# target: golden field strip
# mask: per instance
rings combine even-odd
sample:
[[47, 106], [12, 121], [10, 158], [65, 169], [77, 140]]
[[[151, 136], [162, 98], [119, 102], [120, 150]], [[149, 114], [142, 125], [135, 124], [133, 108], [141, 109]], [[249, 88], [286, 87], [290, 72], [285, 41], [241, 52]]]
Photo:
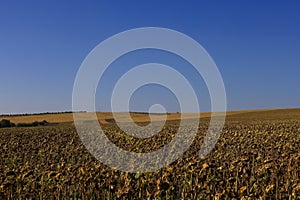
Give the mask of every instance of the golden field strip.
[[[31, 123], [35, 121], [41, 121], [45, 120], [51, 123], [64, 123], [73, 122], [73, 113], [63, 113], [61, 114], [44, 114], [36, 115], [18, 116], [0, 117], [0, 119], [7, 119], [14, 123]], [[286, 112], [294, 112], [299, 110], [297, 109], [272, 109], [268, 110], [250, 110], [232, 111], [228, 111], [225, 116], [247, 113], [271, 112], [277, 111], [286, 110]], [[150, 122], [149, 114], [140, 113], [130, 113], [133, 121], [138, 122]], [[112, 112], [96, 112], [97, 116], [100, 122], [105, 123], [109, 123], [110, 120], [114, 118]], [[199, 118], [199, 115], [203, 118], [211, 117], [211, 112], [204, 112], [199, 114], [197, 113], [186, 114], [185, 118]], [[171, 113], [167, 115], [168, 120], [180, 120], [181, 115], [177, 113]], [[153, 121], [163, 120], [166, 116], [163, 115], [155, 115], [155, 114], [151, 116]], [[129, 122], [128, 116], [123, 113], [118, 113], [121, 117], [122, 122]]]

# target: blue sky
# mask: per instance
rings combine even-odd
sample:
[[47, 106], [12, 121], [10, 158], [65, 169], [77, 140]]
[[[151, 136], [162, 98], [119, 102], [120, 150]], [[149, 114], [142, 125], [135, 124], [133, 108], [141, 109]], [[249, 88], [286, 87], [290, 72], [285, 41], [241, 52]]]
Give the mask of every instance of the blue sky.
[[[300, 90], [299, 86], [300, 62], [300, 1], [160, 1], [26, 1], [0, 1], [0, 113], [26, 113], [71, 110], [73, 84], [78, 69], [84, 59], [92, 49], [102, 41], [115, 34], [129, 29], [149, 26], [170, 28], [181, 32], [193, 38], [203, 46], [215, 61], [222, 75], [226, 89], [229, 110], [275, 108], [300, 107]], [[192, 71], [185, 64], [174, 57], [155, 51], [144, 51], [116, 61], [102, 82], [100, 81], [96, 97], [98, 103], [96, 107], [103, 111], [109, 109], [109, 95], [113, 84], [117, 77], [135, 64], [139, 64], [153, 60], [160, 62], [177, 65], [183, 74], [193, 75]], [[171, 111], [175, 111], [178, 106], [174, 97], [165, 89], [155, 86], [147, 86], [136, 92], [132, 105], [133, 110], [143, 110], [148, 108], [150, 104], [161, 101]], [[209, 110], [209, 98], [201, 80], [195, 80], [195, 85], [199, 82], [198, 95], [201, 99], [202, 110]]]

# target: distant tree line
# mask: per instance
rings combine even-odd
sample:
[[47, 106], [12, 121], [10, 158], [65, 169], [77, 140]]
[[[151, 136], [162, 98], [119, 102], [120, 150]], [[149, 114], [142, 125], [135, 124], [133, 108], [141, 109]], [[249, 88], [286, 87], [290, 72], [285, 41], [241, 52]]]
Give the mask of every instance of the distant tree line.
[[0, 128], [11, 127], [26, 127], [41, 126], [45, 126], [49, 124], [46, 120], [44, 120], [40, 122], [36, 121], [32, 123], [16, 123], [18, 124], [13, 123], [9, 120], [5, 119], [2, 119], [0, 122]]
[[170, 115], [173, 114], [169, 112], [165, 113], [158, 113], [144, 112], [135, 111], [131, 111], [128, 113], [137, 114], [144, 114], [159, 115], [163, 115], [168, 114], [166, 115]]
[[[36, 113], [32, 113], [16, 114], [6, 114], [0, 115], [0, 117], [7, 117], [22, 116], [27, 116], [38, 115], [53, 114], [63, 114], [72, 113], [76, 113], [72, 111], [63, 111], [61, 112], [52, 112]], [[87, 111], [78, 111], [78, 113], [85, 112]]]

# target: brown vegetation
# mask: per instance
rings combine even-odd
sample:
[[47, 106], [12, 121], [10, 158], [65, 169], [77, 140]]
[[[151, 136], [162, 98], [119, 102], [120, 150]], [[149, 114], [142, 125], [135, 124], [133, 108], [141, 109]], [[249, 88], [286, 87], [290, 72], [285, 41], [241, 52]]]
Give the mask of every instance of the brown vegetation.
[[[227, 117], [226, 124], [220, 138], [213, 151], [204, 159], [198, 158], [198, 151], [201, 145], [209, 122], [209, 118], [202, 120], [195, 140], [187, 152], [178, 160], [169, 166], [152, 173], [137, 174], [121, 172], [110, 168], [102, 164], [90, 155], [82, 144], [73, 125], [40, 127], [12, 128], [0, 128], [0, 198], [22, 199], [29, 198], [47, 199], [52, 198], [103, 199], [205, 199], [224, 199], [228, 198], [259, 199], [298, 199], [300, 191], [300, 109], [290, 109], [288, 110], [274, 110], [231, 114]], [[152, 138], [140, 141], [121, 132], [114, 123], [103, 125], [107, 135], [115, 144], [127, 150], [138, 152], [148, 152], [156, 149], [170, 141], [176, 132], [178, 121], [169, 121], [165, 126], [162, 131]]]

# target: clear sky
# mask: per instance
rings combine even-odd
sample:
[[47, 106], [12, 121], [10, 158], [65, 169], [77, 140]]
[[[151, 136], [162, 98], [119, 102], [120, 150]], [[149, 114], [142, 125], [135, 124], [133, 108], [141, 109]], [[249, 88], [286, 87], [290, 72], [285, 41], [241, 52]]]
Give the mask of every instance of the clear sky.
[[[26, 1], [2, 0], [0, 4], [0, 113], [27, 113], [53, 111], [63, 111], [72, 109], [72, 89], [76, 74], [83, 60], [92, 49], [102, 41], [115, 34], [129, 29], [148, 26], [169, 28], [182, 32], [198, 41], [208, 52], [214, 60], [222, 74], [227, 94], [229, 110], [275, 108], [300, 107], [300, 7], [300, 1], [153, 1]], [[105, 110], [109, 109], [109, 93], [113, 84], [121, 74], [134, 65], [155, 60], [175, 65], [185, 74], [193, 75], [184, 62], [163, 52], [153, 51], [144, 51], [118, 59], [99, 85], [97, 95], [98, 109]], [[154, 86], [146, 86], [135, 93], [132, 110], [142, 111], [151, 104], [161, 101], [167, 105], [169, 111], [176, 111], [178, 105], [170, 93], [165, 89]], [[205, 90], [201, 86], [198, 95], [202, 100], [202, 110], [209, 110], [209, 99]]]

